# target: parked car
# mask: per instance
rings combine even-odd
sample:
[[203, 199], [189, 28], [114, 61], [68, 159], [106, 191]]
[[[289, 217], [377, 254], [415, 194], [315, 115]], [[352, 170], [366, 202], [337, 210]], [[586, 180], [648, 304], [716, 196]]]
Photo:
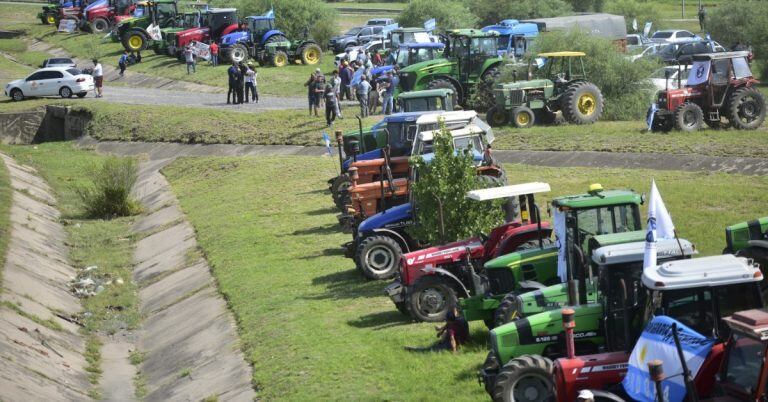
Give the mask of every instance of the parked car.
[[397, 23], [394, 19], [388, 18], [372, 18], [374, 19], [369, 19], [366, 23], [367, 26], [385, 26]]
[[660, 30], [652, 33], [650, 40], [654, 42], [661, 43], [672, 43], [695, 40], [700, 40], [701, 38], [693, 33], [689, 31], [685, 30]]
[[657, 54], [662, 48], [666, 46], [665, 44], [652, 43], [639, 53], [625, 56], [628, 59], [633, 62], [641, 58], [651, 57]]
[[682, 42], [669, 44], [660, 49], [655, 56], [660, 58], [665, 64], [686, 64], [690, 63], [692, 54], [703, 54], [723, 52], [727, 50], [715, 41], [704, 41], [698, 40], [696, 41]]
[[70, 58], [48, 58], [41, 64], [41, 68], [57, 67], [76, 68], [76, 63]]
[[657, 90], [676, 89], [678, 88], [678, 74], [680, 77], [680, 83], [684, 86], [687, 81], [690, 70], [686, 65], [672, 65], [668, 66], [662, 67], [653, 72], [650, 77], [650, 81]]
[[60, 96], [63, 98], [71, 98], [73, 94], [80, 98], [86, 96], [87, 92], [94, 90], [94, 81], [91, 75], [84, 74], [76, 68], [58, 67], [51, 68], [44, 68], [36, 71], [26, 78], [13, 81], [7, 84], [5, 88], [5, 95], [11, 97], [12, 100], [19, 101], [27, 97], [56, 96]]
[[362, 26], [352, 28], [344, 34], [330, 39], [329, 46], [335, 53], [339, 53], [343, 51], [347, 48], [362, 45], [375, 40], [383, 40], [382, 30], [383, 32], [383, 26]]
[[348, 61], [352, 60], [356, 60], [357, 56], [360, 51], [368, 51], [372, 55], [377, 52], [384, 48], [389, 41], [375, 40], [369, 42], [364, 45], [347, 48], [344, 52], [338, 53], [335, 57], [334, 64], [338, 67], [342, 61], [346, 60]]
[[638, 50], [643, 50], [651, 44], [654, 43], [644, 35], [640, 34], [627, 34], [626, 37], [627, 51], [630, 52]]

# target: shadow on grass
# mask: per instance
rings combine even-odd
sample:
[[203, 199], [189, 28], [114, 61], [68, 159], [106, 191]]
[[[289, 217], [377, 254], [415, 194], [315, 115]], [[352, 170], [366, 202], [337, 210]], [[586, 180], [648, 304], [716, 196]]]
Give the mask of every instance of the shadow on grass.
[[322, 235], [335, 234], [339, 232], [338, 224], [328, 224], [330, 225], [320, 226], [312, 228], [297, 230], [289, 234], [283, 236], [310, 235]]
[[319, 295], [303, 297], [309, 300], [320, 300], [335, 299], [339, 300], [364, 298], [369, 297], [378, 297], [383, 295], [383, 288], [387, 283], [380, 281], [371, 281], [366, 279], [357, 269], [353, 268], [345, 271], [341, 271], [318, 277], [312, 279], [312, 285], [321, 285], [326, 287], [325, 293]]
[[356, 328], [372, 328], [377, 330], [409, 324], [413, 322], [411, 318], [397, 311], [393, 305], [391, 311], [378, 312], [362, 316], [354, 320], [347, 321], [347, 324]]
[[318, 253], [311, 255], [300, 257], [300, 259], [305, 260], [309, 260], [322, 257], [335, 256], [340, 256], [344, 255], [344, 249], [340, 247], [331, 248], [325, 249]]
[[319, 189], [313, 190], [300, 193], [297, 194], [301, 195], [320, 194], [324, 193], [328, 193], [330, 192], [326, 189], [328, 188], [321, 188]]
[[306, 215], [315, 216], [330, 214], [334, 214], [338, 213], [337, 209], [333, 207], [326, 207], [318, 209], [311, 211], [309, 211], [305, 212]]

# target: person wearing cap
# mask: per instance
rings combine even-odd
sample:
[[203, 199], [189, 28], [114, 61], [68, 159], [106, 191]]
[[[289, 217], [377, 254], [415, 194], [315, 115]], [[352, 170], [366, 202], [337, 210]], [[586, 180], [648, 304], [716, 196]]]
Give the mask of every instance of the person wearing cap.
[[254, 68], [254, 62], [248, 62], [246, 67], [245, 80], [245, 103], [249, 103], [249, 92], [250, 90], [251, 99], [254, 103], [258, 103], [258, 92], [256, 88], [256, 78], [257, 74]]
[[458, 310], [456, 307], [446, 313], [446, 323], [442, 326], [436, 326], [437, 337], [441, 339], [431, 346], [426, 348], [410, 347], [406, 345], [405, 350], [422, 352], [427, 351], [437, 351], [448, 350], [454, 353], [458, 351], [459, 346], [465, 344], [469, 338], [469, 326], [467, 321], [459, 315]]
[[594, 402], [594, 395], [591, 391], [587, 390], [581, 390], [577, 396], [576, 402]]

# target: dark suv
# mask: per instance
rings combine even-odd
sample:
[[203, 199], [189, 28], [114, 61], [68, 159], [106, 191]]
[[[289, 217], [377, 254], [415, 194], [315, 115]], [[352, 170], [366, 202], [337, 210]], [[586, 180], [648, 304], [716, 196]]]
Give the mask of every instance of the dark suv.
[[379, 40], [383, 39], [382, 31], [384, 27], [382, 26], [363, 26], [352, 28], [344, 34], [330, 39], [329, 46], [336, 53], [342, 52], [347, 48], [365, 44], [373, 40]]
[[670, 44], [662, 48], [655, 56], [660, 57], [665, 64], [691, 64], [691, 56], [695, 54], [703, 54], [725, 52], [726, 50], [716, 42], [712, 41], [703, 40], [701, 41], [697, 41], [677, 43]]

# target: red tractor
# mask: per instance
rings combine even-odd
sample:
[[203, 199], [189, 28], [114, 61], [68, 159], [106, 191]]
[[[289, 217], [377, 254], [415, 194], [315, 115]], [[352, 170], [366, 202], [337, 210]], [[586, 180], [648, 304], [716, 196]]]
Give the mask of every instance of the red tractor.
[[[667, 89], [659, 92], [656, 104], [650, 108], [651, 129], [655, 131], [667, 131], [673, 128], [684, 131], [696, 131], [706, 124], [713, 128], [725, 128], [731, 126], [738, 129], [751, 130], [758, 128], [765, 120], [766, 112], [764, 95], [755, 86], [760, 82], [754, 78], [748, 62], [749, 52], [740, 51], [694, 55], [686, 84], [678, 82], [678, 89]], [[679, 81], [682, 74], [678, 74]]]
[[199, 12], [199, 23], [196, 27], [177, 32], [169, 39], [168, 50], [169, 54], [175, 55], [181, 57], [185, 46], [192, 42], [208, 43], [210, 41], [217, 41], [223, 36], [238, 30], [237, 8], [212, 8]]
[[112, 27], [124, 19], [131, 17], [136, 7], [135, 2], [131, 0], [106, 0], [102, 1], [96, 1], [87, 6], [83, 11], [82, 18], [80, 22], [80, 28], [84, 30], [89, 30], [94, 33], [102, 33], [111, 31]]
[[490, 201], [504, 199], [509, 203], [517, 198], [520, 220], [512, 220], [515, 214], [509, 214], [507, 223], [493, 229], [488, 235], [482, 235], [455, 242], [411, 252], [403, 255], [400, 260], [399, 277], [385, 289], [385, 293], [389, 296], [400, 311], [407, 311], [415, 320], [435, 322], [443, 320], [448, 310], [457, 305], [457, 298], [484, 293], [486, 287], [481, 275], [484, 263], [498, 256], [508, 254], [529, 244], [537, 247], [544, 243], [549, 244], [551, 230], [547, 222], [541, 222], [538, 209], [534, 201], [534, 194], [551, 191], [549, 184], [536, 182], [470, 191], [466, 197], [478, 201]]

